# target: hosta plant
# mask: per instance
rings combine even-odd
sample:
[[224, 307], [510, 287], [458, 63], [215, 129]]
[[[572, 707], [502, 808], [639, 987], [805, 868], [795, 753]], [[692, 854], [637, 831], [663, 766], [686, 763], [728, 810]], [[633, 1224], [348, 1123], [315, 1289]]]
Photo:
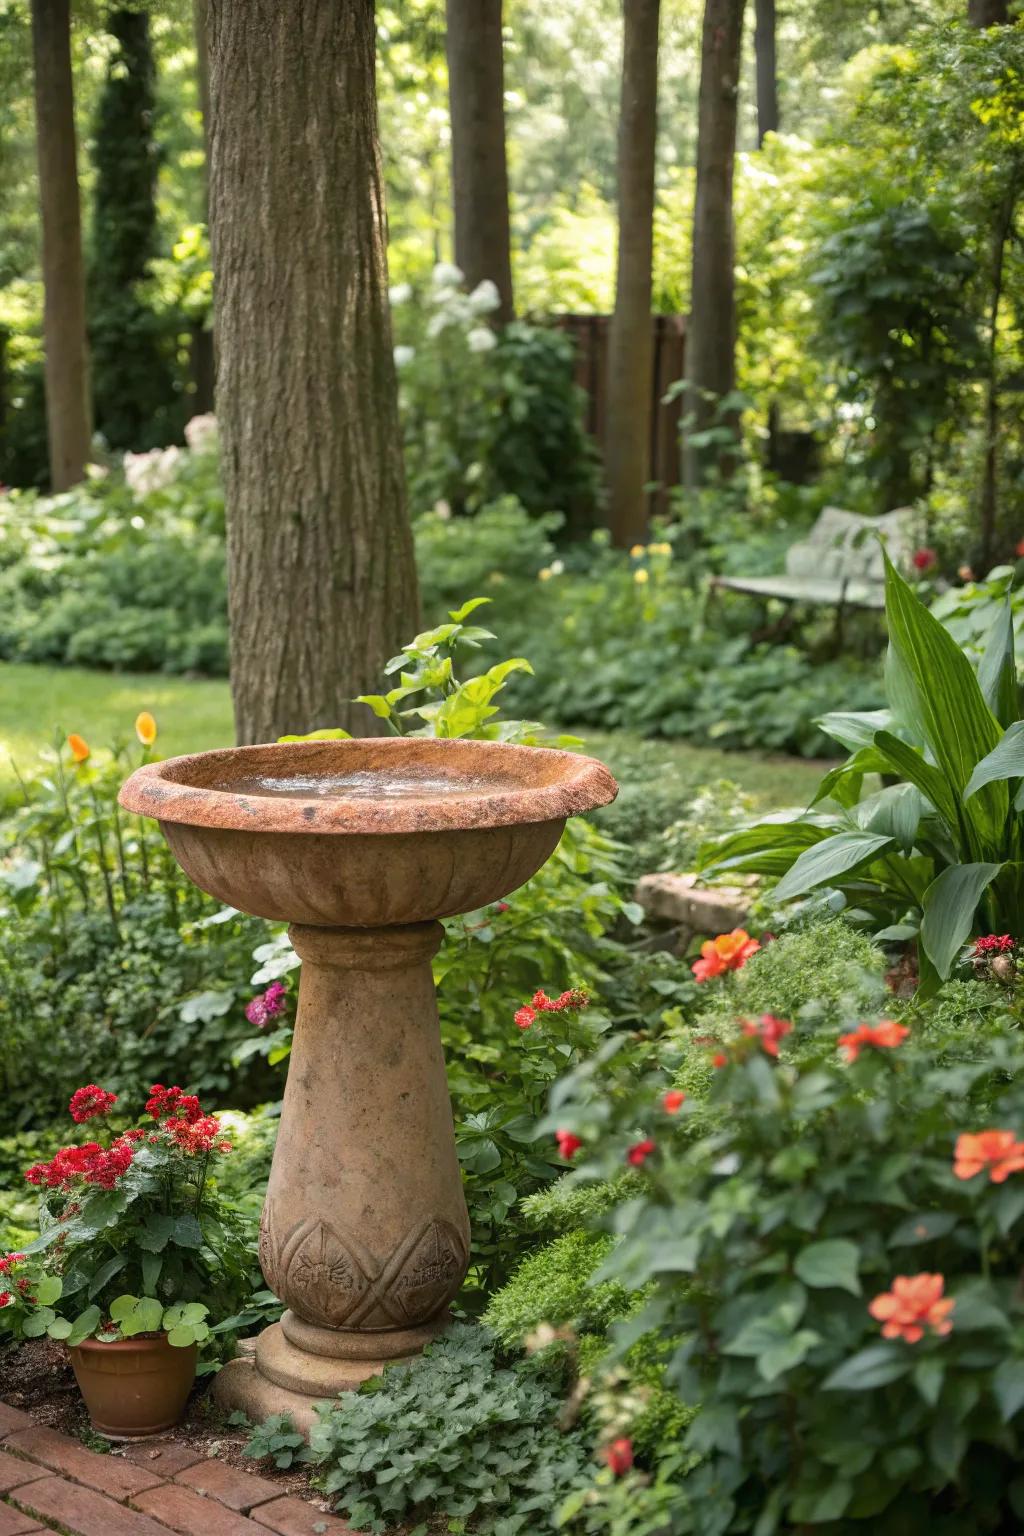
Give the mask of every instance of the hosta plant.
[[773, 897], [780, 904], [827, 890], [884, 939], [917, 938], [921, 984], [927, 993], [949, 978], [969, 939], [977, 935], [1024, 936], [1024, 730], [1016, 676], [1012, 614], [1008, 599], [999, 606], [975, 665], [887, 560], [886, 609], [890, 641], [886, 665], [887, 709], [868, 713], [836, 713], [823, 717], [821, 727], [852, 754], [824, 777], [809, 811], [735, 832], [701, 850], [700, 867], [707, 872], [754, 872], [779, 879]]

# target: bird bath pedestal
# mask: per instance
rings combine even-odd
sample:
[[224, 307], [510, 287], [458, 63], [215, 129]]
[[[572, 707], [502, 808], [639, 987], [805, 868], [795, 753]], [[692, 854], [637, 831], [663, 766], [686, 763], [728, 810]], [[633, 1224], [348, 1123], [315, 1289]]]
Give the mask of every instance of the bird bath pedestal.
[[281, 1121], [261, 1223], [259, 1255], [266, 1281], [288, 1310], [257, 1339], [254, 1357], [233, 1361], [217, 1376], [217, 1400], [257, 1419], [287, 1410], [303, 1430], [313, 1422], [313, 1403], [357, 1386], [388, 1362], [415, 1355], [443, 1327], [469, 1262], [469, 1225], [457, 1158], [430, 962], [444, 937], [439, 918], [475, 910], [516, 890], [542, 866], [555, 848], [567, 817], [610, 802], [616, 783], [601, 763], [572, 753], [496, 743], [398, 738], [282, 744], [203, 753], [142, 767], [122, 787], [120, 802], [128, 811], [157, 818], [177, 861], [196, 886], [241, 911], [290, 924], [291, 941], [303, 961], [295, 1030]]

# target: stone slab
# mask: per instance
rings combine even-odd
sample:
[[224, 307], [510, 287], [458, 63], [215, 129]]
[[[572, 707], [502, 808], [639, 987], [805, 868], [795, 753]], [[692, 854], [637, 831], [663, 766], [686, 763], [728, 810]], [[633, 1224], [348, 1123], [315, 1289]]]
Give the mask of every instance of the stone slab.
[[319, 1510], [316, 1506], [296, 1497], [283, 1497], [268, 1504], [259, 1506], [253, 1516], [262, 1528], [267, 1528], [280, 1536], [354, 1536], [352, 1529], [345, 1521]]
[[183, 1443], [168, 1439], [141, 1439], [134, 1442], [128, 1442], [118, 1447], [116, 1455], [147, 1471], [169, 1479], [187, 1467], [207, 1459], [203, 1452]]
[[253, 1536], [265, 1536], [265, 1527], [258, 1526], [248, 1517], [179, 1483], [168, 1483], [138, 1495], [132, 1501], [132, 1505], [184, 1536]]
[[35, 1536], [35, 1533], [45, 1532], [45, 1528], [40, 1525], [33, 1518], [14, 1507], [4, 1503], [0, 1503], [0, 1536]]
[[694, 933], [711, 937], [745, 925], [750, 913], [750, 893], [741, 887], [725, 886], [699, 887], [696, 874], [657, 873], [643, 876], [636, 885], [635, 898], [649, 917], [685, 927]]
[[30, 1415], [6, 1403], [0, 1402], [0, 1438], [22, 1429], [32, 1428], [34, 1421]]
[[210, 1458], [179, 1473], [175, 1480], [218, 1500], [229, 1508], [240, 1513], [247, 1513], [260, 1504], [280, 1496], [280, 1486], [254, 1473], [246, 1473], [214, 1458]]

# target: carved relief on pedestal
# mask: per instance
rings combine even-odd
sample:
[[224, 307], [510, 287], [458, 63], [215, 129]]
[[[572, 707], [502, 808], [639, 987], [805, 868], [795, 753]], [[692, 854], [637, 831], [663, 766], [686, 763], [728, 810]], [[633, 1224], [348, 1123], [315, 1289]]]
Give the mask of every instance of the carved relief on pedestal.
[[383, 1261], [352, 1237], [342, 1238], [332, 1227], [315, 1216], [306, 1217], [280, 1243], [272, 1229], [269, 1207], [265, 1207], [261, 1225], [259, 1252], [261, 1266], [269, 1285], [297, 1316], [319, 1326], [338, 1329], [406, 1327], [431, 1320], [458, 1292], [469, 1260], [465, 1240], [452, 1223], [442, 1218], [429, 1218], [413, 1227]]

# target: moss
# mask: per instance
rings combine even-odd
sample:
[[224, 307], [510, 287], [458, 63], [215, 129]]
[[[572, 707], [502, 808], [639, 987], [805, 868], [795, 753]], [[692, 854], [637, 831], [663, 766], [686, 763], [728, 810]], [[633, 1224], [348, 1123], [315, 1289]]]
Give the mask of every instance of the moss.
[[504, 1345], [518, 1343], [544, 1322], [556, 1326], [571, 1324], [583, 1332], [605, 1330], [613, 1320], [626, 1314], [636, 1302], [636, 1295], [613, 1281], [592, 1285], [590, 1280], [615, 1243], [607, 1234], [572, 1231], [564, 1234], [524, 1260], [507, 1284], [492, 1297], [482, 1320]]

